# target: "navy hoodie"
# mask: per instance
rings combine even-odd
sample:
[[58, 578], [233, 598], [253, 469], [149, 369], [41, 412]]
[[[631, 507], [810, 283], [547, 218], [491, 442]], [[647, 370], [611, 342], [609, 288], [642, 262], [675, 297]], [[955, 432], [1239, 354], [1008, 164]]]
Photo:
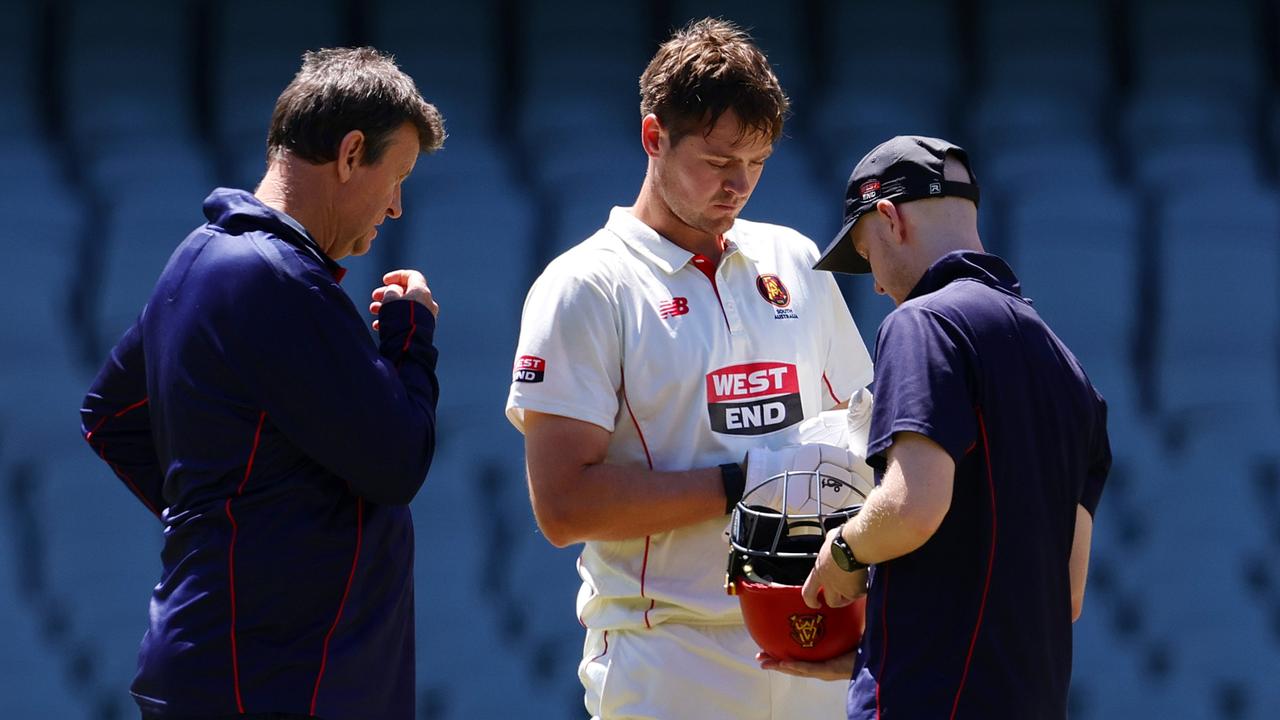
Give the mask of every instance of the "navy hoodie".
[[329, 719], [414, 717], [413, 530], [408, 504], [422, 484], [433, 456], [438, 389], [433, 315], [416, 301], [392, 301], [380, 311], [380, 343], [374, 344], [360, 314], [338, 284], [342, 272], [297, 222], [242, 191], [219, 188], [203, 204], [208, 222], [191, 233], [172, 254], [136, 324], [123, 335], [92, 385], [81, 412], [85, 438], [122, 481], [164, 523], [163, 570], [154, 592], [132, 692], [140, 706], [158, 716], [284, 712]]

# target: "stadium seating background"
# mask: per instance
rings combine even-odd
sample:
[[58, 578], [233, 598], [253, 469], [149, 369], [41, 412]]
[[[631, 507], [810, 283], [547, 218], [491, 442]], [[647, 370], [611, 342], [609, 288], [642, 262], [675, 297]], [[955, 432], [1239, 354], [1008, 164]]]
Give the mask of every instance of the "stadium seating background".
[[[1008, 257], [1040, 311], [1074, 350], [1109, 401], [1116, 467], [1098, 513], [1086, 611], [1077, 625], [1071, 717], [1272, 718], [1280, 715], [1280, 225], [1280, 9], [1276, 0], [1054, 0], [740, 1], [458, 0], [187, 0], [1, 0], [0, 51], [0, 494], [0, 717], [105, 720], [137, 716], [127, 691], [158, 565], [160, 527], [82, 443], [77, 427], [79, 400], [106, 351], [136, 315], [173, 246], [201, 220], [200, 201], [215, 184], [252, 188], [263, 171], [263, 142], [272, 104], [307, 48], [367, 43], [392, 52], [445, 116], [451, 137], [442, 152], [422, 159], [405, 190], [405, 216], [379, 238], [370, 256], [350, 260], [345, 286], [360, 307], [382, 270], [409, 264], [424, 269], [440, 302], [440, 448], [427, 484], [416, 500], [420, 718], [581, 717], [573, 549], [555, 550], [539, 536], [527, 503], [520, 438], [502, 416], [524, 291], [546, 261], [602, 224], [610, 206], [632, 203], [646, 167], [638, 144], [637, 77], [658, 42], [689, 18], [719, 14], [752, 28], [794, 100], [794, 114], [744, 217], [792, 225], [824, 245], [837, 224], [844, 182], [854, 161], [878, 142], [898, 133], [939, 134], [970, 148], [983, 189], [980, 227], [989, 249]], [[840, 280], [868, 345], [891, 304], [862, 277]]]

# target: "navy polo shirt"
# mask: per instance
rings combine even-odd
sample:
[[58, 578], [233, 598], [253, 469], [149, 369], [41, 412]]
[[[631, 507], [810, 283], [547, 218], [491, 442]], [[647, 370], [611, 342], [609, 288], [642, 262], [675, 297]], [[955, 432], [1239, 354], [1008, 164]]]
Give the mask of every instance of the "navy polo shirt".
[[371, 339], [364, 316], [337, 284], [342, 272], [297, 222], [240, 190], [216, 189], [204, 203], [206, 222], [178, 245], [134, 326], [120, 338], [85, 399], [82, 415], [85, 438], [131, 491], [165, 525], [161, 575], [154, 589], [132, 694], [150, 718], [278, 712], [337, 720], [410, 720], [414, 717], [413, 526], [408, 504], [421, 486], [433, 457], [438, 393], [433, 315], [417, 303], [400, 299], [382, 307], [378, 343]]
[[848, 714], [851, 720], [883, 718], [1065, 718], [1072, 649], [1069, 565], [1077, 503], [1094, 512], [1111, 464], [1104, 404], [1077, 361], [1021, 295], [1017, 278], [1000, 257], [962, 250], [945, 255], [929, 268], [905, 302], [885, 319], [877, 336], [875, 399], [868, 451], [870, 464], [882, 472], [895, 432], [917, 432], [937, 442], [956, 462], [952, 504], [937, 532], [917, 551], [871, 568], [866, 629], [849, 691]]

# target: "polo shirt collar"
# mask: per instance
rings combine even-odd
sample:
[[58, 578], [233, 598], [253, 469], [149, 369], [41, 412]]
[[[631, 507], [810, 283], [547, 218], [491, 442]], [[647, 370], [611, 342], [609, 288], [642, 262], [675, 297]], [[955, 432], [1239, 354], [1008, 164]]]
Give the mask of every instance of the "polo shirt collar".
[[[664, 237], [632, 214], [630, 208], [622, 207], [613, 207], [605, 228], [616, 234], [632, 249], [668, 274], [673, 274], [691, 261], [694, 255]], [[740, 252], [752, 260], [757, 259], [750, 246], [738, 232], [736, 223], [725, 235], [726, 245], [721, 262], [735, 252]]]
[[206, 198], [203, 205], [204, 213], [209, 222], [229, 231], [267, 231], [314, 257], [339, 283], [347, 271], [323, 251], [310, 234], [299, 222], [287, 214], [266, 205], [254, 195], [243, 190], [219, 187]]
[[990, 286], [1022, 297], [1019, 280], [1004, 260], [995, 255], [967, 250], [957, 250], [942, 256], [929, 267], [908, 296], [908, 300], [936, 291], [957, 280], [976, 280]]

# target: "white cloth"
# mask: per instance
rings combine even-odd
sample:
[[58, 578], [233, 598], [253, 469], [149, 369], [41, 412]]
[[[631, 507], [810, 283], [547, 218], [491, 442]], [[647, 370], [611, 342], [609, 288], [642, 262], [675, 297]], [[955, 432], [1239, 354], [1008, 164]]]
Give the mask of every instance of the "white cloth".
[[[813, 242], [788, 228], [739, 220], [726, 235], [727, 246], [712, 283], [696, 264], [694, 256], [666, 240], [622, 208], [613, 209], [605, 228], [550, 263], [527, 294], [506, 415], [521, 430], [525, 409], [596, 423], [612, 433], [605, 462], [664, 470], [685, 470], [741, 461], [749, 448], [796, 443], [800, 422], [844, 400], [872, 380], [871, 360], [831, 274], [811, 270], [818, 254]], [[672, 531], [620, 542], [587, 542], [580, 561], [579, 619], [590, 629], [650, 628], [668, 620], [701, 623], [742, 622], [737, 600], [723, 592], [724, 571], [728, 550], [723, 517]]]
[[759, 650], [743, 625], [698, 626], [667, 623], [648, 630], [588, 631], [579, 675], [586, 689], [585, 705], [592, 717], [602, 720], [792, 720], [844, 720], [848, 683], [801, 678], [760, 669], [753, 656]]

